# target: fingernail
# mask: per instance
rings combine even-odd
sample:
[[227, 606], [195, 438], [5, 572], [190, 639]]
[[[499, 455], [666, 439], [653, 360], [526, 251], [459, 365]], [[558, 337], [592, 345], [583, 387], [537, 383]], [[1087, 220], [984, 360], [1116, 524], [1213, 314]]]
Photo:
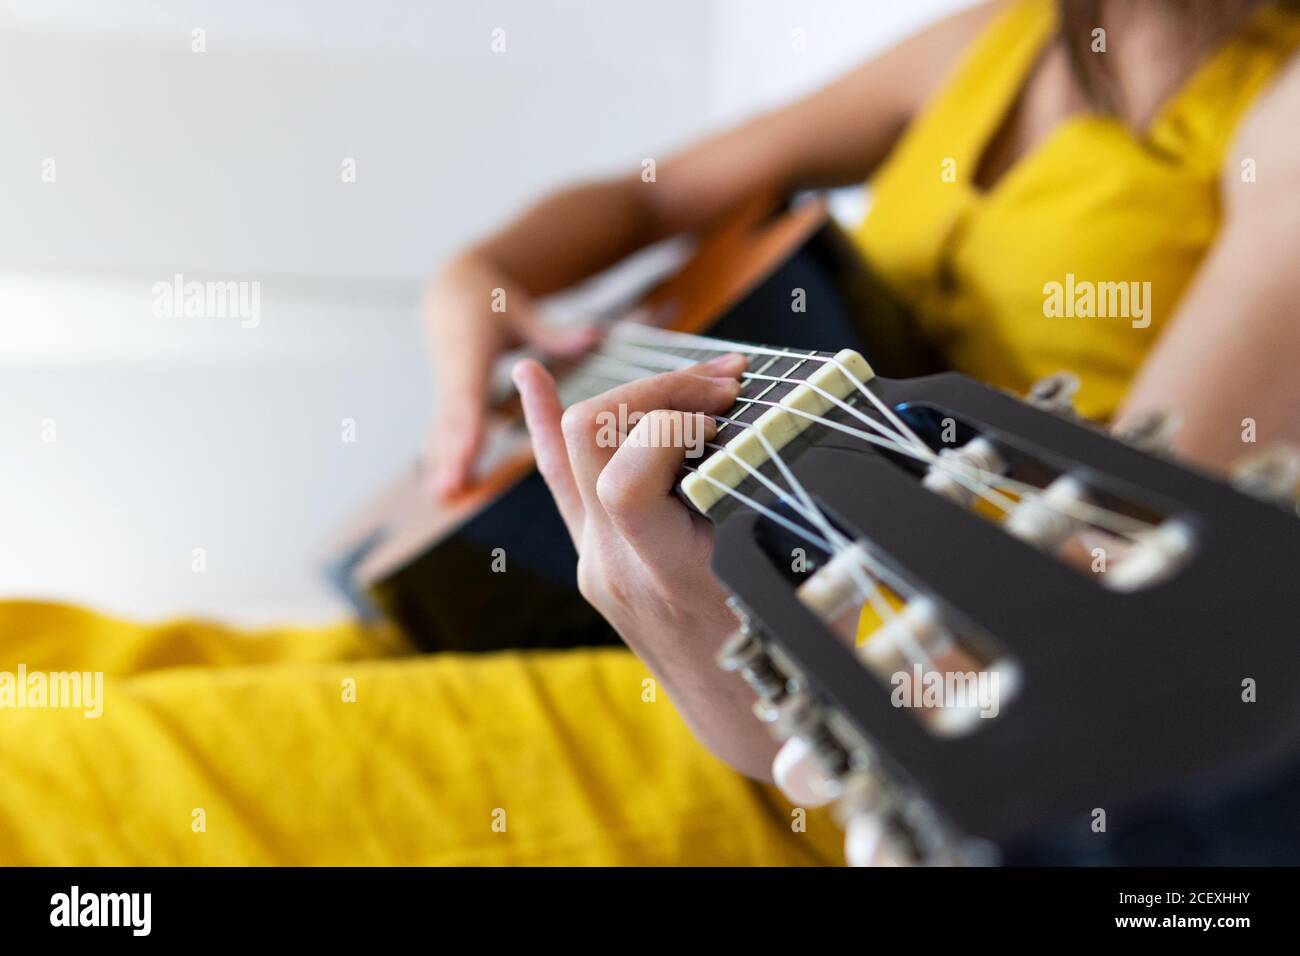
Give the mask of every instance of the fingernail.
[[728, 353], [709, 360], [704, 364], [704, 368], [721, 369], [732, 367], [741, 356], [737, 353]]
[[717, 386], [731, 390], [739, 390], [740, 386], [740, 382], [736, 378], [730, 377], [711, 377], [710, 380]]

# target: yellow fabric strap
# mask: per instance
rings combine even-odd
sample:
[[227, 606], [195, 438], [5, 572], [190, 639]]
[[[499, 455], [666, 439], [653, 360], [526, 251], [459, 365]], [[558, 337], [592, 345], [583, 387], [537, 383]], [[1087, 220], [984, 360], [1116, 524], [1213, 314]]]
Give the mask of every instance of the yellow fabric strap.
[[1175, 156], [1209, 175], [1219, 174], [1242, 118], [1300, 45], [1300, 7], [1271, 2], [1260, 9], [1210, 56], [1155, 117], [1147, 133], [1148, 141], [1156, 148]]
[[[1224, 41], [1159, 110], [1145, 133], [1151, 145], [1209, 173], [1219, 170], [1243, 115], [1300, 45], [1300, 5], [1267, 3], [1250, 16], [1245, 24]], [[1008, 114], [1042, 51], [1060, 25], [1054, 0], [1019, 0], [998, 16], [972, 44], [935, 101], [925, 110], [925, 118], [941, 127], [957, 161], [975, 165]]]
[[985, 147], [995, 134], [1017, 98], [1027, 77], [1058, 24], [1055, 7], [1051, 0], [1018, 0], [997, 17], [972, 43], [934, 99], [920, 114], [927, 127], [941, 132], [945, 148], [965, 171], [962, 178], [972, 175]]

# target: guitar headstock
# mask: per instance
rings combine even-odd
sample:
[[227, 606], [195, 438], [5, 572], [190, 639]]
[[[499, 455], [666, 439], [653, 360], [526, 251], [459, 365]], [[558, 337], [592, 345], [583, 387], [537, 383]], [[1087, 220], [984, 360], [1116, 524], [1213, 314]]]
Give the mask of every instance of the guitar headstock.
[[[738, 433], [687, 477], [682, 491], [718, 524], [713, 570], [734, 595], [742, 627], [723, 653], [723, 664], [744, 674], [761, 698], [756, 710], [780, 738], [797, 739], [819, 764], [846, 817], [883, 821], [895, 855], [918, 861], [971, 860], [1039, 833], [1094, 829], [1101, 810], [1114, 827], [1146, 806], [1193, 792], [1204, 798], [1275, 770], [1300, 754], [1300, 588], [1300, 523], [1289, 513], [1150, 450], [1158, 428], [1121, 441], [1065, 413], [1061, 381], [1024, 401], [954, 373], [904, 381], [877, 379], [845, 355], [819, 354], [773, 383], [751, 378], [732, 420]], [[867, 441], [866, 415], [908, 440]], [[775, 404], [745, 404], [773, 384], [780, 387]], [[868, 585], [875, 590], [862, 621], [873, 633], [855, 642]], [[810, 372], [823, 387], [808, 395]]]

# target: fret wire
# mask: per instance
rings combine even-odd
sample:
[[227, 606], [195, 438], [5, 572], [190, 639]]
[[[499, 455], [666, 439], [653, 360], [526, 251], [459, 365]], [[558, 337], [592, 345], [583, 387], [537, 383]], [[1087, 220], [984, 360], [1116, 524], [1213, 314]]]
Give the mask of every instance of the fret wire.
[[[742, 394], [737, 400], [737, 407], [744, 403], [745, 408], [730, 417], [737, 418], [755, 407], [755, 400], [763, 398], [775, 388], [780, 382], [769, 382], [756, 395], [747, 397]], [[761, 373], [765, 373], [778, 361], [783, 357], [794, 357], [799, 354], [783, 349], [783, 355], [774, 355], [769, 357], [758, 370]], [[792, 373], [809, 360], [805, 357], [796, 362], [781, 378], [789, 378]], [[718, 428], [719, 435], [730, 423], [725, 423]]]

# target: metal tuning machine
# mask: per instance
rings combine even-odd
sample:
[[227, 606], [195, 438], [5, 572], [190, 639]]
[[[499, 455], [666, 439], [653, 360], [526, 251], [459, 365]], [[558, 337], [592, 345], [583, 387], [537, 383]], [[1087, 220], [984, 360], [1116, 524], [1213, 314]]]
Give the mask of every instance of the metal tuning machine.
[[1237, 490], [1300, 515], [1300, 448], [1286, 444], [1278, 444], [1263, 449], [1238, 461], [1231, 470], [1231, 482]]
[[782, 745], [773, 767], [777, 783], [793, 802], [815, 806], [835, 801], [835, 816], [845, 832], [845, 857], [849, 866], [875, 866], [981, 864], [992, 859], [978, 844], [958, 839], [924, 798], [893, 781], [870, 744], [804, 689], [806, 684], [797, 666], [757, 630], [744, 606], [734, 597], [727, 602], [740, 624], [717, 654], [720, 668], [738, 674], [757, 696], [754, 712]]

